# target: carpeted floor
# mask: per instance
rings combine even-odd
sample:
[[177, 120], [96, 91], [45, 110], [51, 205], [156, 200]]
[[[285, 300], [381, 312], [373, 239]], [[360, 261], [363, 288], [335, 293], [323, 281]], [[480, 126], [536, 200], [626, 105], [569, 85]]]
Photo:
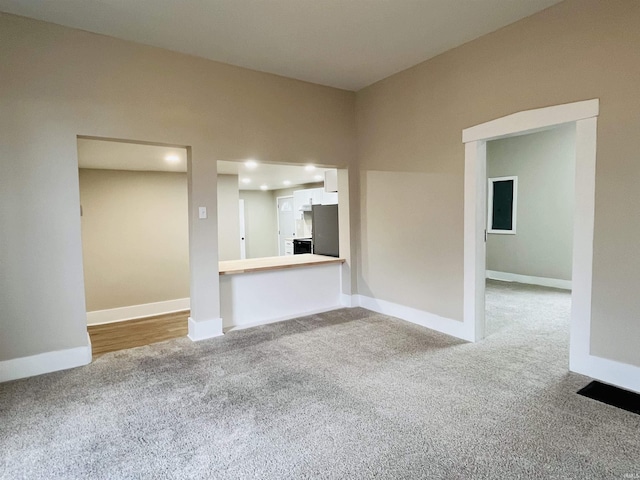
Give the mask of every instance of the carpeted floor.
[[392, 318], [359, 309], [347, 309], [227, 334], [223, 337], [194, 344], [185, 338], [105, 355], [86, 367], [0, 385], [0, 478], [56, 479], [78, 478], [101, 479], [141, 478], [290, 479], [543, 478], [574, 479], [636, 478], [640, 476], [640, 417], [574, 394], [590, 380], [567, 372], [569, 294], [563, 291], [490, 282], [487, 299], [489, 338], [472, 345]]

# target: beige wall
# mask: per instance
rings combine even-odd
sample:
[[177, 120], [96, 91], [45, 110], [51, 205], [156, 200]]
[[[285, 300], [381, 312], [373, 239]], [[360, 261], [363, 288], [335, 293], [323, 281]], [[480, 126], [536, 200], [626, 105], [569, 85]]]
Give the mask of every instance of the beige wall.
[[[82, 135], [163, 143], [189, 147], [189, 206], [191, 314], [196, 322], [220, 317], [219, 300], [216, 180], [218, 159], [240, 159], [254, 157], [266, 162], [304, 164], [311, 158], [319, 164], [349, 165], [355, 154], [354, 93], [252, 71], [173, 52], [10, 15], [0, 13], [0, 112], [0, 245], [0, 303], [3, 313], [0, 319], [0, 361], [87, 345], [77, 161], [77, 135]], [[197, 206], [207, 206], [209, 219], [197, 219]]]
[[185, 173], [151, 172], [79, 169], [80, 201], [83, 209], [82, 226], [83, 259], [87, 312], [184, 298], [189, 297], [187, 178]]
[[239, 218], [239, 200], [238, 179], [238, 175], [218, 175], [217, 181], [218, 193], [218, 204], [217, 208], [218, 216], [218, 247], [219, 261], [240, 259], [240, 241]]
[[277, 221], [276, 202], [271, 191], [263, 191], [245, 190], [240, 192], [240, 198], [244, 199], [245, 209], [245, 222], [246, 258], [256, 258], [274, 256], [278, 256], [278, 249], [277, 236], [278, 232]]
[[462, 129], [523, 110], [595, 98], [599, 99], [592, 310], [591, 354], [640, 366], [638, 313], [640, 309], [640, 255], [636, 254], [640, 238], [640, 217], [636, 214], [640, 201], [638, 153], [640, 149], [640, 3], [634, 0], [569, 0], [388, 78], [357, 93], [358, 156], [361, 172], [361, 228], [358, 290], [362, 293], [462, 321], [463, 297], [463, 193], [464, 149], [461, 139]]
[[[637, 218], [640, 132], [640, 2], [633, 0], [567, 0], [562, 3], [393, 76], [354, 94], [10, 15], [0, 14], [0, 112], [0, 248], [1, 360], [87, 345], [80, 228], [76, 136], [84, 135], [165, 143], [189, 147], [189, 213], [192, 317], [198, 321], [219, 317], [216, 193], [216, 160], [256, 157], [266, 162], [303, 164], [309, 157], [321, 164], [350, 167], [351, 206], [361, 208], [349, 221], [359, 228], [350, 239], [358, 243], [358, 291], [457, 320], [462, 320], [463, 232], [463, 160], [462, 129], [521, 110], [600, 97], [594, 246], [592, 354], [640, 366], [640, 324], [637, 320], [640, 259], [636, 252], [640, 237], [640, 225]], [[209, 219], [197, 220], [197, 206], [209, 207]], [[352, 161], [357, 151], [359, 172]]]
[[572, 270], [572, 256], [575, 168], [575, 123], [543, 132], [487, 142], [487, 177], [518, 176], [517, 197], [516, 235], [488, 233], [486, 245], [487, 258], [486, 269], [495, 271], [565, 280], [571, 280]]

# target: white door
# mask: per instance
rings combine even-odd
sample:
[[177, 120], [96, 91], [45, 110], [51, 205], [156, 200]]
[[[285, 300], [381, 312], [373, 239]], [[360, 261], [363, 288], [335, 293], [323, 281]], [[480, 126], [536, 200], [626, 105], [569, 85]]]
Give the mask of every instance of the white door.
[[278, 213], [277, 217], [278, 223], [278, 235], [279, 255], [285, 255], [285, 239], [295, 237], [295, 226], [293, 202], [293, 196], [289, 196], [285, 197], [277, 197], [277, 209]]
[[240, 240], [240, 255], [241, 259], [246, 259], [246, 247], [245, 224], [245, 216], [244, 203], [244, 199], [239, 199], [239, 218]]

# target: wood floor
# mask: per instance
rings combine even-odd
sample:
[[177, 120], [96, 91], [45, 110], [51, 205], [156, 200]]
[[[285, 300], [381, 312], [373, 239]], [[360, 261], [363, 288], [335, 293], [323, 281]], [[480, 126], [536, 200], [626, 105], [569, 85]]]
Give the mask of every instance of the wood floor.
[[88, 332], [91, 339], [93, 360], [106, 353], [155, 343], [188, 335], [188, 319], [190, 310], [183, 311], [140, 319], [88, 326]]

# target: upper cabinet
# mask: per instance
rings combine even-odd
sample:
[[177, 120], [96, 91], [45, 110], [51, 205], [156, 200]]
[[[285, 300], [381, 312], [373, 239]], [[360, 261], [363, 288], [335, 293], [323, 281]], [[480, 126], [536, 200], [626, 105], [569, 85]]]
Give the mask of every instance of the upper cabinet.
[[323, 200], [324, 190], [323, 188], [315, 188], [310, 190], [312, 193], [312, 205], [319, 205], [323, 204]]
[[296, 190], [293, 194], [293, 198], [294, 218], [301, 218], [303, 206], [311, 203], [311, 196], [309, 195], [307, 190]]
[[293, 194], [293, 201], [294, 215], [295, 219], [304, 219], [304, 212], [311, 212], [311, 205], [329, 205], [338, 203], [338, 192], [326, 192], [324, 188], [314, 188], [312, 189], [296, 190]]
[[337, 169], [333, 169], [325, 171], [324, 190], [327, 193], [337, 193], [338, 191]]
[[323, 191], [322, 200], [322, 205], [327, 205], [338, 204], [338, 193], [336, 192], [329, 192]]
[[338, 192], [325, 192], [325, 188], [314, 188], [310, 189], [297, 190], [293, 192], [293, 203], [296, 237], [301, 238], [311, 237], [312, 233], [312, 219], [311, 217], [312, 205], [330, 205], [338, 203]]
[[314, 197], [314, 189], [306, 189], [304, 190], [298, 190], [294, 191], [294, 217], [297, 219], [302, 219], [305, 211], [311, 212], [311, 205], [318, 203]]
[[294, 191], [294, 212], [300, 212], [311, 211], [311, 206], [323, 204], [324, 200], [324, 195], [325, 193], [323, 188], [315, 188], [311, 189], [298, 190]]

